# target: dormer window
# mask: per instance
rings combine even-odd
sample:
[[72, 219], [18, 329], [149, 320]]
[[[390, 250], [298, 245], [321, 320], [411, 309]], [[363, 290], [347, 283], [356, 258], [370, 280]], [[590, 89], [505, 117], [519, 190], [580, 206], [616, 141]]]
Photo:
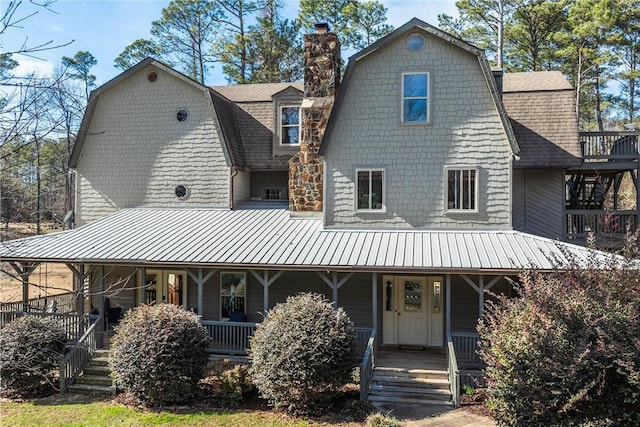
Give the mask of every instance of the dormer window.
[[299, 145], [300, 141], [300, 107], [292, 105], [284, 105], [280, 107], [280, 127], [279, 125], [280, 133], [280, 145], [286, 146]]

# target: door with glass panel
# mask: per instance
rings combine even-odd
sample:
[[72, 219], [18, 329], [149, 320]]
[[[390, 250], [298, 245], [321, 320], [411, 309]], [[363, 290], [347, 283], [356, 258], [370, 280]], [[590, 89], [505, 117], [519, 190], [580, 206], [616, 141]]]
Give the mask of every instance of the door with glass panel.
[[186, 286], [187, 280], [185, 271], [163, 270], [146, 270], [145, 277], [144, 304], [161, 303], [166, 303], [181, 306], [186, 306], [186, 299], [187, 291]]
[[442, 300], [442, 280], [438, 277], [402, 276], [383, 276], [383, 344], [427, 346], [443, 346]]

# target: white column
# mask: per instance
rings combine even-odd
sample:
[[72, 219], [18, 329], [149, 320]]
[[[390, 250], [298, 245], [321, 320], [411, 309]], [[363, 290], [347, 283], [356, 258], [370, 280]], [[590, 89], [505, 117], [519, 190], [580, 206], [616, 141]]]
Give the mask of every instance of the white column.
[[447, 273], [446, 278], [446, 332], [447, 334], [451, 333], [451, 275]]
[[377, 273], [372, 273], [372, 323], [373, 323], [372, 327], [376, 330], [378, 323], [378, 318], [377, 289], [378, 285], [377, 282]]
[[478, 289], [479, 297], [479, 317], [480, 319], [483, 315], [484, 311], [484, 293], [485, 289], [484, 282], [484, 275], [480, 275], [479, 278], [479, 291]]

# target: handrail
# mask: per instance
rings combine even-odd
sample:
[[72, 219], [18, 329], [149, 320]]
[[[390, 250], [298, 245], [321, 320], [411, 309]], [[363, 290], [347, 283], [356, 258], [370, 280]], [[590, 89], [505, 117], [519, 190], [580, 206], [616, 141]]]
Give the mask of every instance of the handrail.
[[[52, 300], [56, 302], [56, 313], [70, 313], [75, 311], [75, 302], [77, 298], [77, 293], [73, 291], [69, 292], [41, 297], [31, 298], [27, 300], [28, 311], [47, 311], [49, 308], [49, 304]], [[0, 302], [0, 310], [11, 311], [23, 311], [24, 305], [22, 300], [18, 301], [8, 302]]]
[[455, 408], [460, 407], [460, 374], [456, 358], [453, 340], [450, 331], [447, 334], [447, 369], [450, 386], [450, 390], [452, 395], [452, 401]]
[[94, 321], [88, 329], [66, 355], [59, 360], [60, 393], [64, 393], [72, 383], [76, 377], [86, 366], [97, 349], [96, 331], [99, 324], [101, 324], [103, 318], [101, 315], [96, 317]]
[[360, 367], [360, 400], [366, 401], [373, 378], [373, 372], [375, 365], [375, 353], [374, 349], [375, 343], [376, 329], [373, 328], [369, 337]]

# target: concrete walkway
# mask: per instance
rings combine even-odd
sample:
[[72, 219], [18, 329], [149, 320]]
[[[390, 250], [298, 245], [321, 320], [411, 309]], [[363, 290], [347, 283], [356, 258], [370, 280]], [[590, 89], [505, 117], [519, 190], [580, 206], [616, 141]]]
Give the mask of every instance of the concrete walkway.
[[399, 404], [392, 407], [388, 404], [382, 406], [376, 405], [378, 411], [384, 414], [388, 414], [400, 420], [403, 426], [414, 427], [463, 427], [467, 426], [480, 427], [496, 427], [495, 422], [490, 418], [470, 413], [461, 409], [450, 410], [438, 406], [420, 405]]

